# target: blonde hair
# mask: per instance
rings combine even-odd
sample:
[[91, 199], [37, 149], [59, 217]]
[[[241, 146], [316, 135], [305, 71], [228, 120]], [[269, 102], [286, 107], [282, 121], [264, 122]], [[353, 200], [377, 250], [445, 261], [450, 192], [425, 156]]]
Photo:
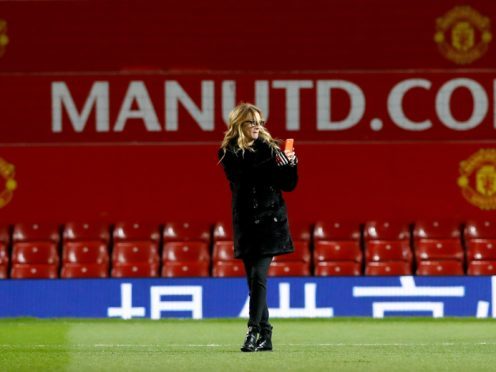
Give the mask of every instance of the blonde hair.
[[[263, 119], [262, 111], [255, 105], [248, 103], [241, 103], [232, 110], [229, 115], [229, 125], [221, 145], [221, 148], [226, 152], [228, 146], [235, 142], [235, 151], [240, 151], [244, 154], [245, 150], [254, 151], [254, 149], [248, 144], [252, 141], [244, 134], [242, 127], [243, 122], [251, 116], [254, 118], [256, 113]], [[260, 139], [274, 149], [278, 149], [278, 141], [272, 138], [269, 132], [262, 126], [260, 126], [259, 135]]]

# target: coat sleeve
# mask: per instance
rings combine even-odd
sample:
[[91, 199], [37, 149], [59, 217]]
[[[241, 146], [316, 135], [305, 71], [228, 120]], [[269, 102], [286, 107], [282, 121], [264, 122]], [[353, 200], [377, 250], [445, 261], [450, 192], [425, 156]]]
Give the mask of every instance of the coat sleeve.
[[279, 162], [276, 161], [276, 165], [274, 173], [274, 182], [277, 187], [284, 191], [288, 192], [292, 191], [296, 188], [298, 181], [298, 171], [297, 166], [298, 162], [297, 158], [293, 164], [290, 163], [285, 154], [280, 150], [278, 154], [283, 160]]

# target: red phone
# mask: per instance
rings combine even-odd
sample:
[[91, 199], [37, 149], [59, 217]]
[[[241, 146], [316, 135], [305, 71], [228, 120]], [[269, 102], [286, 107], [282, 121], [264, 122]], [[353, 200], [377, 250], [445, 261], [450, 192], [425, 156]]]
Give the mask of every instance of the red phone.
[[284, 151], [293, 151], [294, 145], [294, 140], [293, 138], [289, 138], [285, 140], [284, 149]]

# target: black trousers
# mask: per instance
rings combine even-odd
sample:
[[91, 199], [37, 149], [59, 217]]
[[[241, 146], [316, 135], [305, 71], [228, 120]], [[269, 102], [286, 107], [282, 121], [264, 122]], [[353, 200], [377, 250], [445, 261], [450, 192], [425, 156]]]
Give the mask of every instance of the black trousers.
[[269, 315], [267, 303], [267, 278], [268, 270], [272, 260], [272, 256], [265, 256], [267, 257], [245, 258], [243, 260], [247, 277], [250, 298], [249, 303], [249, 316], [248, 327], [251, 327], [259, 332], [263, 329], [271, 330], [272, 328], [269, 322]]

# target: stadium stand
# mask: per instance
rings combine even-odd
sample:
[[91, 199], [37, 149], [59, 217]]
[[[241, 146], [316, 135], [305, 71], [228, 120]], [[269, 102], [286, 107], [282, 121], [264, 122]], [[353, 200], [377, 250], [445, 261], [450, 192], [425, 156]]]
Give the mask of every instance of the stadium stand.
[[465, 224], [464, 233], [464, 240], [466, 249], [467, 265], [467, 273], [470, 275], [496, 275], [496, 225], [490, 221], [480, 221], [470, 220]]
[[111, 273], [112, 277], [154, 277], [158, 276], [160, 263], [159, 249], [160, 237], [160, 230], [158, 225], [134, 223], [126, 223], [122, 222], [115, 225], [113, 233], [114, 245], [112, 255], [112, 263], [113, 265]]
[[242, 261], [234, 258], [234, 246], [231, 227], [226, 223], [222, 222], [218, 222], [214, 225], [213, 232], [213, 257], [212, 275], [215, 277], [245, 277], [245, 270]]
[[170, 222], [165, 224], [163, 232], [163, 240], [164, 244], [162, 258], [163, 262], [162, 273], [163, 277], [180, 276], [192, 277], [199, 276], [209, 276], [210, 264], [210, 228], [207, 224], [186, 222], [176, 223]]
[[[287, 269], [287, 272], [292, 272], [296, 276], [300, 272], [302, 276], [310, 275], [311, 269], [311, 255], [310, 251], [311, 231], [310, 225], [302, 224], [295, 224], [291, 227], [291, 231], [294, 245], [294, 252], [290, 254], [275, 256], [272, 265], [277, 264], [276, 266], [289, 264], [290, 268]], [[276, 276], [282, 269], [278, 268], [272, 271]], [[293, 263], [298, 263], [299, 265], [293, 265]], [[271, 275], [271, 270], [269, 270], [269, 275]], [[297, 266], [301, 266], [301, 268], [297, 268]]]
[[61, 273], [61, 278], [99, 278], [108, 277], [109, 273], [109, 253], [110, 231], [109, 226], [100, 224], [80, 223], [71, 222], [65, 225], [63, 232], [63, 250], [62, 259], [63, 263]]
[[59, 259], [58, 248], [60, 240], [59, 229], [57, 225], [48, 225], [34, 223], [30, 224], [15, 224], [13, 232], [13, 242], [12, 257], [11, 278], [21, 279], [28, 278], [57, 278], [59, 269]]
[[8, 227], [6, 226], [1, 226], [0, 229], [0, 279], [4, 279], [8, 277], [9, 254], [8, 250], [10, 242]]
[[314, 258], [315, 275], [321, 276], [340, 275], [338, 276], [348, 275], [352, 276], [361, 275], [362, 258], [360, 224], [352, 222], [324, 222], [320, 221], [315, 224], [313, 232], [314, 245], [313, 260]]

